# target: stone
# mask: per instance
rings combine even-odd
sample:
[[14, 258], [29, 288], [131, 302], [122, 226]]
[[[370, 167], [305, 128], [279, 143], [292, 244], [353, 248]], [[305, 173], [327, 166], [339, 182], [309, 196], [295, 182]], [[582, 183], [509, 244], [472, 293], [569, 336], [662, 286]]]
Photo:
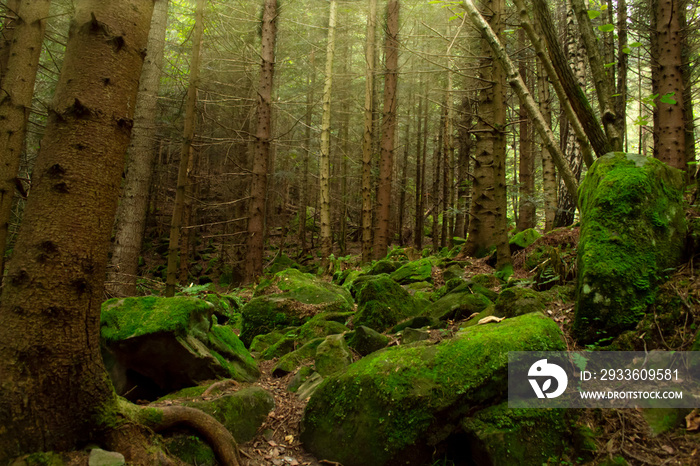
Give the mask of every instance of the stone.
[[387, 276], [383, 275], [377, 277], [373, 280], [367, 282], [357, 295], [358, 310], [354, 318], [354, 326], [364, 325], [377, 331], [382, 332], [395, 325], [400, 321], [420, 313], [421, 309], [417, 304], [414, 298], [403, 288]]
[[390, 278], [400, 284], [405, 285], [418, 282], [428, 282], [432, 283], [432, 263], [430, 259], [427, 258], [407, 263], [394, 272], [390, 274]]
[[352, 363], [352, 355], [346, 342], [343, 335], [330, 335], [317, 346], [315, 357], [315, 367], [317, 372], [324, 377], [341, 371]]
[[429, 317], [440, 320], [457, 320], [468, 317], [473, 314], [481, 312], [493, 304], [489, 299], [480, 294], [475, 294], [468, 291], [463, 292], [456, 292], [450, 293], [441, 298], [427, 307], [423, 314]]
[[614, 152], [597, 159], [581, 185], [579, 193], [579, 204], [582, 215], [578, 253], [577, 295], [573, 333], [581, 343], [608, 341], [624, 331], [635, 327], [645, 314], [649, 305], [654, 302], [660, 282], [664, 281], [670, 270], [679, 264], [682, 256], [686, 229], [683, 205], [684, 177], [682, 172], [667, 165], [657, 159], [640, 155]]
[[381, 349], [387, 346], [390, 340], [390, 338], [366, 326], [358, 326], [348, 341], [348, 346], [360, 354], [360, 355], [365, 356]]
[[531, 289], [516, 286], [502, 290], [495, 303], [495, 316], [511, 318], [516, 316], [534, 312], [543, 312], [545, 308], [545, 304], [539, 293]]
[[91, 450], [88, 461], [88, 466], [122, 466], [126, 465], [125, 457], [121, 453], [115, 452], [107, 451], [97, 448]]
[[511, 253], [521, 250], [525, 249], [534, 243], [538, 239], [543, 236], [533, 228], [529, 228], [519, 232], [509, 239], [509, 244]]
[[299, 348], [282, 356], [272, 369], [272, 376], [281, 377], [296, 370], [301, 365], [314, 359], [316, 355], [317, 349], [324, 340], [324, 338], [318, 338], [311, 340]]
[[428, 340], [430, 337], [430, 333], [427, 331], [408, 327], [403, 330], [401, 338], [401, 344], [409, 344], [421, 341]]

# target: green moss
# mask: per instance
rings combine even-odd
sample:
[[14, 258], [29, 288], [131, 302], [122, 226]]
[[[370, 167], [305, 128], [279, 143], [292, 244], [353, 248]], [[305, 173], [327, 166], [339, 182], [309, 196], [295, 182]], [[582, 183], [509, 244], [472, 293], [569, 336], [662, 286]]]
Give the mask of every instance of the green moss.
[[282, 376], [292, 372], [305, 363], [310, 361], [315, 357], [317, 348], [324, 340], [324, 338], [317, 338], [308, 342], [299, 348], [282, 356], [272, 370], [273, 375], [278, 376]]
[[254, 352], [261, 353], [276, 343], [284, 337], [285, 332], [280, 330], [276, 330], [269, 333], [257, 335], [253, 340], [250, 345], [250, 353]]
[[407, 263], [391, 274], [390, 277], [399, 284], [408, 284], [418, 282], [432, 282], [432, 263], [430, 259], [420, 259], [420, 260]]
[[166, 439], [165, 444], [169, 452], [187, 464], [206, 466], [212, 466], [219, 465], [214, 454], [208, 443], [193, 435], [184, 435], [180, 434]]
[[61, 455], [55, 452], [37, 452], [26, 456], [13, 462], [13, 466], [63, 466], [66, 464]]
[[543, 236], [533, 228], [529, 228], [519, 232], [509, 239], [509, 243], [511, 250], [511, 252], [524, 249], [531, 245], [538, 239]]
[[412, 296], [398, 284], [386, 276], [378, 276], [373, 280], [367, 282], [357, 295], [358, 311], [354, 320], [354, 325], [363, 325], [381, 332], [393, 326], [402, 320], [418, 314], [421, 310]]
[[442, 298], [428, 306], [424, 312], [425, 315], [433, 318], [442, 320], [466, 318], [475, 313], [480, 313], [493, 304], [489, 299], [480, 294], [476, 294], [467, 291], [463, 292], [455, 292], [447, 294]]
[[431, 431], [436, 433], [448, 418], [454, 419], [466, 414], [470, 407], [503, 399], [507, 385], [507, 359], [509, 351], [564, 350], [565, 346], [558, 325], [541, 314], [529, 314], [504, 321], [497, 326], [479, 326], [458, 332], [454, 338], [436, 345], [399, 347], [393, 347], [375, 352], [353, 364], [343, 373], [326, 379], [308, 403], [303, 421], [302, 439], [308, 450], [320, 457], [329, 458], [347, 465], [360, 464], [355, 458], [373, 458], [376, 464], [384, 464]]
[[527, 288], [519, 287], [510, 287], [501, 292], [495, 304], [495, 315], [502, 317], [512, 317], [533, 312], [540, 312], [544, 311], [545, 305], [543, 300], [538, 292]]
[[178, 399], [195, 398], [200, 397], [209, 386], [203, 385], [199, 385], [201, 386], [188, 387], [162, 397], [156, 401], [161, 401]]
[[183, 335], [190, 331], [199, 331], [204, 334], [209, 328], [209, 320], [213, 311], [213, 305], [197, 298], [183, 297], [163, 298], [151, 296], [134, 298], [116, 298], [105, 301], [102, 305], [101, 320], [101, 337], [108, 342], [112, 342], [143, 335], [160, 332], [172, 332], [179, 335]]

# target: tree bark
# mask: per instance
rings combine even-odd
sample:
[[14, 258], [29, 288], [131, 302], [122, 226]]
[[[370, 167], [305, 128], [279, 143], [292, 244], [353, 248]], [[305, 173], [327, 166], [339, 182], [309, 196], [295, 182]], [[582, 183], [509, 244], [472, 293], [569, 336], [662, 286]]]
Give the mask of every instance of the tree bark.
[[416, 117], [416, 124], [417, 128], [416, 137], [416, 185], [415, 208], [414, 243], [415, 250], [421, 251], [423, 247], [424, 206], [425, 172], [425, 158], [426, 154], [425, 141], [427, 138], [427, 128], [423, 126], [423, 122], [427, 127], [427, 117], [426, 112], [427, 104], [424, 106], [425, 97], [420, 94], [418, 104], [418, 109]]
[[46, 19], [49, 14], [50, 0], [22, 0], [8, 51], [7, 66], [0, 86], [2, 95], [0, 102], [0, 278], [4, 269], [4, 259], [17, 175], [24, 146], [27, 127], [46, 24]]
[[156, 155], [155, 146], [157, 102], [165, 42], [169, 0], [156, 0], [151, 23], [146, 56], [141, 76], [134, 117], [134, 125], [129, 149], [123, 190], [117, 212], [115, 235], [106, 288], [109, 294], [115, 296], [132, 296], [136, 294], [136, 284], [138, 265], [138, 259], [141, 249], [149, 201], [149, 192]]
[[627, 35], [628, 25], [628, 21], [627, 4], [626, 0], [617, 0], [617, 31], [619, 44], [618, 49], [617, 81], [616, 90], [616, 95], [614, 103], [615, 108], [617, 131], [622, 137], [622, 142], [627, 152], [627, 143], [628, 139], [627, 134], [626, 117], [627, 113], [626, 108], [627, 104], [628, 92], [627, 80], [629, 64], [629, 50], [624, 50], [628, 45]]
[[271, 130], [272, 122], [272, 93], [274, 72], [276, 33], [277, 5], [276, 0], [264, 0], [263, 8], [261, 44], [261, 69], [259, 79], [257, 107], [257, 121], [253, 152], [253, 175], [251, 187], [251, 200], [249, 206], [249, 213], [247, 237], [247, 256], [245, 272], [245, 279], [247, 283], [252, 283], [263, 271], [263, 254], [265, 231], [265, 218], [268, 189], [268, 167], [270, 160]]
[[[536, 205], [534, 201], [535, 181], [535, 168], [532, 135], [527, 109], [521, 105], [519, 112], [520, 159], [519, 168], [519, 195], [520, 201], [519, 205], [518, 222], [516, 226], [517, 230], [520, 231], [536, 227]], [[529, 74], [528, 69], [528, 57], [522, 56], [519, 62], [519, 72], [524, 80], [524, 85], [528, 86], [527, 79]], [[522, 50], [527, 50], [524, 31], [521, 29], [519, 33], [520, 46]]]
[[[545, 219], [544, 232], [548, 232], [553, 229], [557, 205], [557, 183], [555, 166], [548, 149], [540, 142], [540, 148], [542, 164], [542, 181], [544, 196], [544, 217]], [[549, 100], [549, 85], [546, 74], [543, 71], [542, 61], [538, 59], [538, 89], [540, 110], [547, 126], [551, 127], [551, 110]]]
[[73, 449], [91, 441], [104, 427], [100, 416], [117, 402], [99, 351], [100, 314], [110, 237], [118, 198], [125, 153], [129, 142], [134, 107], [153, 5], [153, 0], [126, 0], [115, 2], [80, 0], [76, 5], [62, 70], [49, 114], [48, 123], [35, 166], [32, 193], [28, 200], [3, 289], [0, 310], [0, 408], [0, 464], [17, 455], [39, 451]]
[[390, 240], [390, 212], [393, 164], [395, 144], [397, 101], [398, 64], [399, 44], [398, 36], [399, 28], [399, 0], [388, 0], [387, 9], [387, 25], [385, 47], [385, 74], [381, 147], [379, 181], [377, 197], [377, 231], [374, 239], [373, 253], [375, 260], [386, 256]]
[[7, 68], [7, 64], [10, 54], [10, 48], [18, 13], [20, 2], [20, 0], [8, 0], [3, 7], [5, 19], [2, 26], [2, 31], [0, 37], [0, 81], [4, 76]]
[[176, 192], [170, 229], [165, 297], [174, 297], [178, 268], [178, 256], [180, 245], [180, 232], [183, 217], [188, 170], [191, 148], [195, 131], [195, 115], [201, 56], [201, 46], [204, 27], [203, 20], [203, 15], [205, 0], [197, 0], [196, 6], [195, 21], [193, 36], [193, 45], [188, 90], [186, 100], [185, 118], [183, 134], [183, 142], [180, 155]]
[[315, 64], [315, 51], [312, 50], [309, 57], [310, 69], [310, 78], [307, 78], [306, 107], [304, 141], [303, 154], [304, 152], [302, 181], [300, 189], [300, 204], [298, 217], [299, 219], [299, 238], [301, 255], [305, 255], [307, 250], [306, 237], [306, 226], [308, 211], [307, 207], [309, 202], [309, 187], [308, 183], [309, 163], [311, 152], [311, 131], [313, 118], [314, 100], [314, 94], [316, 77]]
[[372, 178], [372, 153], [374, 101], [373, 97], [374, 93], [375, 38], [376, 32], [377, 6], [377, 0], [369, 0], [369, 9], [367, 22], [365, 52], [365, 92], [364, 115], [364, 126], [362, 146], [362, 245], [362, 262], [370, 262], [372, 255], [372, 204], [371, 200]]
[[471, 151], [473, 145], [471, 135], [472, 112], [470, 98], [465, 96], [462, 103], [461, 110], [461, 116], [458, 128], [458, 145], [459, 149], [458, 153], [457, 200], [457, 215], [454, 236], [461, 238], [466, 238], [467, 230], [469, 225], [468, 204], [471, 182], [468, 178], [470, 165]]

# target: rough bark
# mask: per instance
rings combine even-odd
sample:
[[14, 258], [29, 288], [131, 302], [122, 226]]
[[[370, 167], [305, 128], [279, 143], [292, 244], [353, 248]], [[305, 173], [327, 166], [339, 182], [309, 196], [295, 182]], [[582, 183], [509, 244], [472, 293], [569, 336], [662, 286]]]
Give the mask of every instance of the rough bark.
[[375, 259], [383, 258], [387, 253], [390, 240], [390, 211], [396, 126], [398, 66], [399, 44], [398, 36], [399, 28], [399, 0], [389, 0], [387, 6], [387, 24], [385, 44], [385, 74], [383, 104], [382, 137], [380, 147], [380, 159], [379, 182], [377, 197], [377, 231], [374, 239], [373, 250], [373, 255]]
[[398, 220], [398, 225], [399, 243], [402, 247], [405, 246], [405, 240], [403, 232], [403, 228], [405, 220], [406, 200], [406, 190], [408, 178], [409, 153], [410, 147], [410, 128], [411, 114], [410, 110], [413, 106], [412, 97], [409, 106], [409, 110], [405, 127], [405, 141], [403, 157], [401, 165], [401, 180], [398, 187], [399, 191]]
[[[542, 181], [544, 196], [544, 220], [545, 218], [544, 232], [548, 232], [553, 228], [557, 205], [557, 184], [555, 167], [551, 156], [548, 149], [541, 143], [540, 148], [542, 164]], [[543, 66], [538, 58], [538, 89], [540, 110], [547, 126], [551, 127], [551, 110], [549, 100], [550, 95], [549, 90], [549, 84], [545, 73], [543, 73]]]
[[196, 7], [192, 54], [190, 65], [189, 85], [186, 99], [185, 118], [183, 133], [183, 139], [178, 170], [176, 193], [171, 222], [170, 231], [165, 296], [170, 297], [174, 296], [178, 269], [178, 256], [180, 249], [180, 232], [183, 217], [186, 187], [188, 176], [187, 170], [189, 165], [191, 149], [195, 131], [195, 115], [201, 56], [201, 45], [204, 27], [203, 20], [203, 15], [205, 0], [197, 0]]
[[111, 231], [118, 198], [125, 153], [129, 142], [134, 107], [153, 5], [153, 0], [125, 0], [118, 2], [79, 0], [76, 5], [62, 70], [49, 114], [47, 126], [33, 173], [33, 185], [3, 288], [0, 309], [0, 406], [0, 464], [21, 454], [39, 451], [72, 449], [89, 442], [104, 426], [100, 424], [100, 414], [116, 401], [99, 352], [100, 311]]
[[5, 2], [3, 10], [5, 19], [2, 25], [2, 31], [0, 34], [0, 81], [4, 76], [7, 68], [7, 64], [10, 53], [10, 47], [14, 30], [20, 3], [20, 0], [9, 0]]
[[321, 142], [319, 167], [320, 227], [320, 235], [322, 262], [326, 265], [332, 250], [331, 217], [330, 208], [330, 138], [332, 83], [333, 79], [332, 75], [335, 46], [335, 33], [337, 18], [337, 0], [330, 0], [325, 72], [323, 96], [323, 108], [321, 128]]
[[[685, 122], [685, 153], [687, 162], [696, 161], [695, 123], [694, 114], [692, 76], [692, 71], [691, 64], [693, 50], [691, 46], [687, 20], [687, 7], [689, 0], [681, 1], [681, 7], [679, 11], [680, 17], [680, 27], [683, 32], [682, 39], [682, 58], [683, 62], [682, 69], [683, 93], [684, 120]], [[689, 167], [689, 176], [697, 176], [698, 166], [693, 167]]]
[[362, 248], [362, 261], [367, 263], [371, 259], [372, 243], [372, 204], [371, 200], [372, 178], [372, 155], [374, 99], [375, 38], [376, 32], [377, 0], [369, 0], [369, 9], [367, 23], [365, 53], [365, 92], [364, 115], [364, 127], [362, 145]]
[[422, 94], [419, 98], [418, 109], [416, 121], [417, 128], [416, 137], [416, 186], [415, 207], [414, 244], [415, 249], [419, 251], [423, 248], [424, 205], [425, 175], [425, 166], [427, 131], [427, 105], [424, 105], [425, 98]]
[[310, 69], [310, 76], [307, 80], [308, 90], [306, 94], [306, 105], [304, 141], [303, 154], [303, 167], [302, 182], [300, 187], [299, 224], [299, 229], [298, 233], [299, 237], [301, 255], [305, 255], [307, 250], [306, 236], [306, 225], [308, 212], [307, 208], [309, 201], [309, 188], [308, 183], [309, 163], [311, 152], [311, 133], [313, 117], [314, 101], [314, 94], [316, 77], [315, 66], [315, 51], [312, 50], [309, 57]]
[[[519, 113], [519, 143], [520, 147], [519, 176], [519, 195], [520, 201], [519, 205], [518, 220], [516, 227], [518, 231], [536, 227], [536, 206], [534, 197], [535, 185], [535, 166], [532, 133], [529, 120], [529, 114], [524, 106], [520, 106]], [[527, 56], [522, 56], [519, 62], [519, 72], [524, 80], [524, 85], [528, 85], [527, 78], [529, 77], [528, 64], [529, 60]], [[520, 45], [523, 50], [527, 50], [524, 31], [521, 29], [519, 35]]]
[[[439, 130], [437, 144], [434, 151], [433, 162], [434, 169], [433, 174], [433, 180], [431, 193], [432, 197], [432, 225], [431, 229], [432, 235], [432, 245], [433, 251], [438, 251], [440, 242], [439, 219], [438, 215], [440, 207], [442, 201], [440, 189], [443, 157], [443, 142], [444, 132]], [[444, 125], [444, 113], [440, 120], [440, 124], [439, 128], [442, 129]]]
[[151, 23], [146, 56], [141, 76], [134, 118], [134, 125], [128, 153], [123, 192], [121, 196], [116, 218], [115, 236], [106, 289], [109, 294], [115, 296], [132, 296], [136, 294], [136, 286], [138, 259], [141, 249], [149, 201], [149, 193], [156, 153], [155, 145], [157, 102], [165, 41], [169, 0], [156, 0]]
[[461, 116], [458, 127], [458, 160], [457, 165], [458, 169], [457, 174], [457, 215], [454, 236], [461, 238], [466, 238], [467, 230], [469, 223], [469, 217], [468, 213], [471, 182], [469, 179], [469, 172], [471, 152], [473, 144], [471, 136], [472, 113], [470, 97], [464, 97], [461, 106]]
[[619, 46], [617, 55], [618, 59], [617, 72], [616, 97], [614, 102], [615, 108], [615, 113], [617, 118], [616, 123], [618, 133], [622, 136], [622, 142], [627, 152], [627, 128], [626, 124], [628, 89], [627, 82], [629, 63], [629, 51], [624, 50], [628, 45], [627, 35], [628, 25], [628, 21], [627, 4], [626, 0], [618, 0], [617, 11], [617, 30]]
[[0, 87], [2, 97], [0, 101], [0, 278], [4, 269], [4, 258], [18, 171], [24, 146], [25, 138], [44, 35], [51, 0], [25, 0], [21, 3], [8, 52], [7, 65]]
[[257, 120], [253, 148], [253, 167], [247, 236], [247, 255], [245, 271], [245, 280], [249, 283], [254, 281], [256, 277], [262, 274], [263, 268], [263, 254], [265, 231], [265, 219], [268, 184], [268, 167], [270, 160], [271, 131], [272, 121], [272, 92], [274, 72], [276, 32], [277, 6], [276, 0], [264, 0], [263, 7], [261, 46], [261, 68], [257, 96]]

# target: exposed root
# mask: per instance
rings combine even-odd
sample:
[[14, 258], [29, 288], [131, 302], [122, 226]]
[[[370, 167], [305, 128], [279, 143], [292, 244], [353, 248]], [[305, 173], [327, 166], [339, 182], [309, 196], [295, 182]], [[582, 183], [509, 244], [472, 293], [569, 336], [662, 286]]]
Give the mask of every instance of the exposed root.
[[232, 379], [226, 379], [217, 382], [208, 387], [201, 395], [203, 397], [211, 395], [216, 391], [222, 391], [229, 388], [238, 386], [238, 382]]
[[229, 466], [240, 466], [240, 461], [238, 447], [236, 442], [232, 435], [224, 426], [211, 416], [197, 409], [181, 406], [167, 406], [169, 407], [147, 408], [150, 409], [156, 409], [162, 412], [162, 418], [157, 421], [150, 419], [149, 426], [156, 432], [168, 429], [178, 425], [185, 425], [194, 429], [205, 438], [211, 447], [220, 463]]

